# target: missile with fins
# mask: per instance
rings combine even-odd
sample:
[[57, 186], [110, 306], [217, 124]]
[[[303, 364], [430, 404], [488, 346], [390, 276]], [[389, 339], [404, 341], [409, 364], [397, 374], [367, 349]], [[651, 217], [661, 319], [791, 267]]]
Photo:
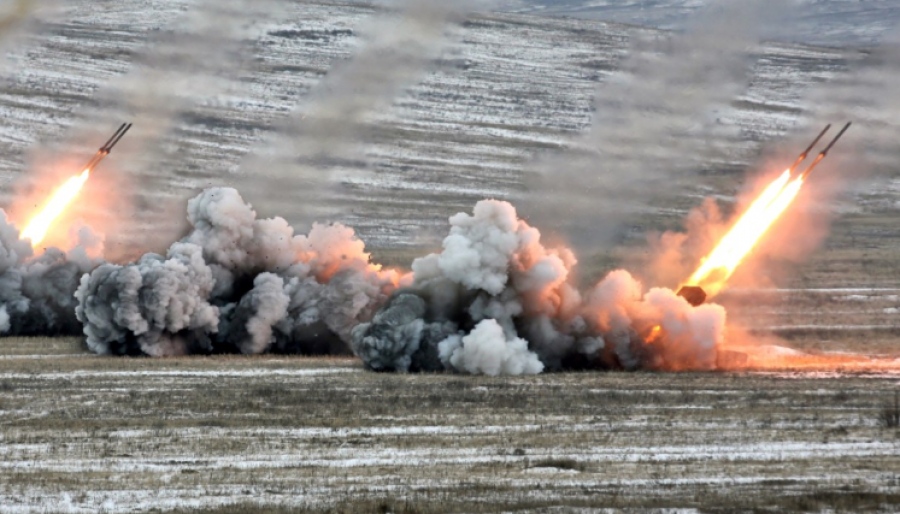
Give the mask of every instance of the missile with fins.
[[123, 123], [119, 128], [107, 141], [104, 145], [99, 148], [97, 152], [89, 162], [85, 165], [84, 170], [92, 170], [105, 158], [132, 127], [132, 123]]
[[[677, 295], [682, 297], [695, 307], [703, 304], [707, 299], [707, 294], [701, 287], [697, 286], [686, 285], [681, 287], [677, 293]], [[852, 122], [847, 122], [838, 133], [820, 153], [816, 157], [813, 161], [799, 176], [804, 181], [813, 170], [827, 155], [830, 150], [849, 128]], [[816, 137], [813, 141], [798, 157], [789, 169], [790, 176], [792, 176], [801, 163], [807, 158], [809, 154], [831, 127], [829, 123]]]
[[818, 135], [813, 141], [797, 158], [793, 164], [789, 169], [790, 175], [794, 175], [793, 174], [803, 161], [805, 161], [809, 154], [815, 146], [828, 131], [831, 127], [831, 124], [828, 124]]
[[847, 122], [830, 143], [818, 154], [814, 160], [800, 176], [804, 181], [817, 165], [826, 157], [828, 152], [833, 146], [842, 136], [848, 129], [853, 122]]

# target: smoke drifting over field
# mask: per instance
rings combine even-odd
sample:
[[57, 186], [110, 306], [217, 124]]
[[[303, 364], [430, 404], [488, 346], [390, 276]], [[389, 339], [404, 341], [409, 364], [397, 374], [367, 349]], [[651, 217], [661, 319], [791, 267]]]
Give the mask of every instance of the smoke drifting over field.
[[134, 66], [126, 73], [109, 82], [95, 96], [95, 103], [82, 113], [83, 123], [76, 128], [79, 133], [85, 133], [85, 127], [105, 127], [126, 120], [139, 120], [138, 128], [128, 139], [133, 144], [137, 140], [144, 154], [139, 156], [155, 164], [160, 156], [159, 139], [169, 132], [181, 111], [192, 102], [207, 100], [221, 94], [228, 82], [222, 78], [223, 73], [240, 74], [249, 59], [246, 42], [259, 30], [257, 25], [279, 14], [278, 0], [199, 0], [188, 10], [147, 42], [146, 47], [136, 52]]
[[[434, 0], [401, 0], [392, 3], [393, 8], [358, 29], [360, 47], [349, 60], [335, 64], [289, 117], [278, 126], [276, 136], [263, 154], [253, 154], [244, 162], [241, 189], [252, 198], [266, 198], [267, 202], [276, 205], [281, 201], [304, 205], [304, 223], [332, 215], [336, 206], [332, 169], [355, 159], [362, 159], [358, 145], [367, 138], [367, 118], [394, 100], [401, 92], [423, 76], [446, 42], [448, 32], [454, 23], [462, 20], [475, 3], [469, 0], [450, 1]], [[267, 179], [264, 183], [256, 180], [256, 171], [265, 168]], [[290, 191], [290, 199], [283, 199], [284, 191]]]
[[0, 51], [6, 51], [20, 37], [28, 32], [34, 25], [39, 17], [52, 13], [56, 6], [56, 2], [52, 0], [39, 1], [35, 0], [11, 0], [0, 5]]
[[731, 1], [709, 7], [684, 34], [664, 35], [654, 32], [634, 39], [630, 53], [622, 64], [622, 72], [610, 77], [597, 90], [594, 101], [595, 111], [591, 128], [573, 144], [573, 150], [536, 164], [535, 171], [525, 176], [531, 193], [526, 199], [525, 212], [542, 226], [568, 236], [579, 246], [602, 246], [614, 242], [624, 220], [652, 201], [653, 197], [683, 173], [691, 173], [717, 155], [708, 142], [727, 136], [728, 129], [714, 122], [718, 114], [746, 85], [751, 55], [757, 48], [765, 19], [775, 18], [779, 10], [770, 2], [743, 2]]

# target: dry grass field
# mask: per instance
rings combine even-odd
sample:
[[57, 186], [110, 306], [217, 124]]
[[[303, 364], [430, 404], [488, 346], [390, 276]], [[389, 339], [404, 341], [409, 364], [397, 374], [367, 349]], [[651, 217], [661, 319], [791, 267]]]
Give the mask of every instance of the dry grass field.
[[231, 512], [505, 512], [533, 509], [545, 512], [579, 512], [601, 508], [647, 510], [678, 508], [707, 512], [826, 511], [895, 511], [900, 503], [900, 431], [888, 421], [900, 377], [894, 375], [755, 373], [743, 374], [569, 373], [509, 378], [468, 377], [456, 375], [388, 375], [365, 372], [355, 360], [294, 358], [276, 356], [151, 359], [122, 359], [91, 356], [73, 339], [3, 339], [0, 348], [0, 512], [118, 512], [122, 511]]

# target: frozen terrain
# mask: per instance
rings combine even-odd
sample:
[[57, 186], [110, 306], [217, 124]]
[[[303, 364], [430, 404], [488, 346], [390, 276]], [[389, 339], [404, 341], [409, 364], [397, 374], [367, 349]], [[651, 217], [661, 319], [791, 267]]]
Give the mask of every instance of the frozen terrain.
[[[361, 156], [328, 167], [343, 180], [344, 187], [321, 201], [340, 206], [336, 217], [356, 227], [367, 242], [377, 248], [432, 244], [439, 239], [428, 230], [483, 197], [507, 198], [522, 191], [522, 172], [539, 155], [559, 151], [590, 124], [592, 98], [614, 74], [633, 37], [648, 30], [590, 20], [548, 18], [507, 14], [478, 14], [452, 32], [436, 68], [385, 109], [373, 112]], [[183, 92], [185, 108], [163, 139], [141, 147], [126, 139], [117, 158], [103, 165], [106, 173], [123, 173], [136, 185], [121, 201], [136, 206], [135, 222], [113, 237], [140, 242], [148, 222], [179, 224], [172, 216], [195, 189], [211, 185], [249, 186], [266, 177], [264, 169], [237, 171], [252, 145], [266, 141], [269, 133], [336, 62], [351, 56], [360, 43], [355, 32], [374, 8], [355, 4], [305, 2], [262, 25], [245, 44], [247, 53], [233, 70], [223, 70], [213, 98], [189, 86]], [[28, 167], [25, 160], [58, 142], [69, 143], [67, 158], [75, 150], [89, 154], [95, 140], [73, 134], [69, 127], [82, 122], [94, 106], [104, 107], [104, 87], [129, 70], [154, 43], [150, 35], [168, 30], [189, 2], [156, 4], [147, 0], [127, 0], [95, 8], [96, 2], [69, 2], [62, 18], [47, 25], [11, 54], [0, 96], [0, 170], [8, 203], [14, 185]], [[806, 123], [807, 93], [816, 85], [838, 76], [860, 57], [856, 52], [779, 43], [766, 45], [756, 53], [749, 82], [728, 111], [715, 114], [724, 138], [710, 143], [711, 160], [698, 174], [736, 172], [753, 160], [765, 144]], [[262, 214], [285, 216], [289, 221], [308, 223], [316, 209], [293, 202], [289, 190], [305, 186], [298, 180], [247, 194]], [[669, 201], [685, 207], [682, 195], [731, 194], [743, 177], [732, 173], [730, 179], [701, 187], [695, 179], [672, 185]], [[673, 211], [652, 209], [656, 225]], [[98, 140], [116, 124], [110, 119], [110, 127], [92, 128]], [[162, 208], [170, 214], [163, 222], [149, 214]], [[142, 126], [135, 118], [137, 136]]]
[[[858, 1], [854, 0], [796, 0], [790, 17], [770, 30], [769, 37], [785, 41], [835, 46], [854, 45], [868, 45], [879, 41], [900, 24], [900, 5], [891, 0]], [[501, 8], [516, 12], [595, 19], [678, 30], [689, 24], [692, 15], [709, 5], [722, 4], [723, 0], [507, 0], [499, 4]]]
[[[525, 378], [483, 378], [446, 375], [385, 375], [365, 372], [352, 361], [271, 358], [225, 358], [156, 360], [82, 359], [75, 341], [5, 340], [0, 350], [9, 359], [0, 359], [0, 501], [4, 512], [128, 512], [137, 510], [247, 512], [315, 512], [334, 507], [341, 512], [499, 512], [514, 509], [567, 508], [819, 510], [825, 508], [890, 511], [900, 500], [897, 466], [900, 443], [894, 430], [882, 428], [879, 413], [896, 386], [897, 376], [662, 374], [634, 373], [554, 374]], [[54, 357], [37, 361], [29, 356], [41, 346]]]

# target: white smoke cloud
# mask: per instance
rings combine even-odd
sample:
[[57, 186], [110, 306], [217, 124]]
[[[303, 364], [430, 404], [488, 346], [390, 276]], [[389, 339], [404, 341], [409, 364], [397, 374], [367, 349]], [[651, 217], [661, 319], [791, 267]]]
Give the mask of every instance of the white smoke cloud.
[[[460, 213], [450, 218], [451, 232], [443, 241], [444, 251], [437, 256], [437, 264], [443, 276], [474, 290], [481, 289], [493, 295], [499, 294], [506, 286], [508, 278], [507, 270], [511, 257], [521, 244], [516, 232], [518, 223], [513, 206], [507, 202], [486, 201], [477, 203], [473, 217], [465, 213]], [[417, 267], [414, 262], [413, 269]]]
[[470, 373], [499, 374], [535, 373], [545, 369], [588, 368], [710, 369], [715, 366], [717, 346], [721, 343], [725, 319], [724, 309], [714, 305], [694, 307], [669, 289], [653, 289], [645, 295], [640, 283], [624, 270], [614, 271], [583, 296], [569, 281], [576, 259], [567, 248], [548, 248], [541, 243], [539, 231], [518, 218], [515, 209], [508, 203], [487, 199], [477, 204], [472, 214], [459, 214], [450, 218], [451, 228], [441, 251], [413, 261], [413, 284], [400, 290], [369, 323], [363, 323], [352, 331], [352, 348], [368, 368], [389, 371], [422, 371], [446, 369]]
[[545, 368], [536, 354], [528, 350], [528, 342], [520, 338], [507, 340], [502, 327], [493, 319], [482, 320], [469, 334], [464, 336], [454, 335], [438, 344], [440, 358], [446, 367], [462, 372], [473, 374], [482, 374], [491, 376], [506, 375], [539, 374]]

